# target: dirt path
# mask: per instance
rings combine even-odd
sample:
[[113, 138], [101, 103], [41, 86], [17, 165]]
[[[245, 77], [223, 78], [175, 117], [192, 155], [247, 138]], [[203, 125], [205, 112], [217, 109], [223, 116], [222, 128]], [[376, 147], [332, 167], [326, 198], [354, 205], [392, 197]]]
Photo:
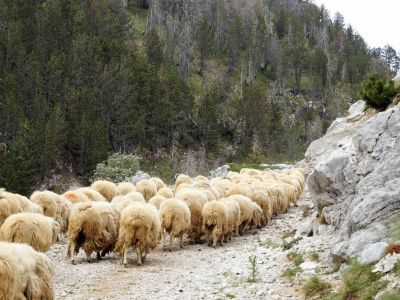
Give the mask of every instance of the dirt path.
[[[300, 283], [303, 279], [307, 278], [316, 272], [322, 272], [329, 267], [327, 246], [330, 238], [329, 234], [313, 237], [305, 237], [290, 250], [282, 251], [282, 237], [288, 232], [298, 227], [300, 223], [304, 221], [302, 208], [291, 207], [289, 212], [274, 218], [267, 227], [261, 230], [248, 231], [245, 236], [236, 238], [224, 246], [213, 249], [204, 245], [186, 245], [181, 251], [177, 248], [172, 252], [164, 252], [161, 246], [155, 251], [150, 253], [145, 264], [140, 267], [135, 264], [134, 253], [130, 254], [129, 268], [123, 268], [119, 257], [111, 255], [100, 261], [89, 264], [84, 260], [84, 256], [81, 252], [78, 257], [78, 264], [74, 266], [65, 258], [66, 242], [55, 245], [48, 254], [53, 261], [55, 272], [55, 287], [57, 299], [233, 299], [303, 299]], [[299, 273], [291, 281], [282, 276], [283, 271], [294, 264], [287, 259], [287, 254], [292, 251], [303, 253], [306, 261], [309, 253], [318, 251], [320, 260], [317, 268]], [[251, 271], [250, 256], [256, 256], [256, 279], [253, 283], [250, 275]], [[305, 205], [310, 205], [310, 201], [304, 195], [298, 206]]]

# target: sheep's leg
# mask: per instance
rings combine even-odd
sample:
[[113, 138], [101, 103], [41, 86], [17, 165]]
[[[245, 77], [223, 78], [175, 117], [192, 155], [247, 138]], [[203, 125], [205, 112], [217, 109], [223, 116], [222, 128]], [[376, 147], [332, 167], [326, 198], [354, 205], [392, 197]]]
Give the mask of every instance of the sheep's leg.
[[240, 236], [244, 235], [243, 234], [244, 225], [242, 224], [240, 225], [239, 226], [238, 231]]
[[99, 252], [96, 253], [97, 260], [101, 260], [102, 258], [101, 253]]
[[128, 266], [127, 257], [128, 251], [128, 247], [124, 247], [123, 256], [123, 265], [126, 269]]
[[142, 258], [142, 262], [145, 263], [148, 252], [148, 249], [146, 249], [143, 254]]
[[207, 230], [206, 234], [206, 238], [207, 244], [210, 248], [211, 246], [211, 240], [209, 232]]
[[167, 246], [167, 240], [166, 242], [167, 238], [166, 236], [167, 234], [165, 228], [163, 231], [163, 248], [166, 248]]
[[183, 246], [183, 235], [182, 235], [179, 237], [180, 241], [180, 247], [182, 250]]
[[236, 226], [235, 231], [235, 235], [236, 237], [239, 236], [239, 226]]
[[172, 252], [172, 245], [174, 237], [171, 232], [170, 236], [170, 240], [169, 251]]
[[86, 255], [87, 259], [87, 262], [90, 263], [92, 262], [91, 255], [91, 253], [90, 252], [85, 250]]
[[218, 239], [217, 235], [214, 231], [212, 235], [213, 235], [213, 248], [216, 248], [216, 243], [217, 245]]
[[69, 252], [70, 251], [71, 258], [71, 262], [74, 266], [76, 264], [75, 257], [75, 251], [76, 245], [75, 240], [71, 239], [70, 242], [70, 248]]
[[142, 256], [141, 249], [138, 245], [136, 248], [137, 262], [137, 263], [140, 267], [142, 264]]

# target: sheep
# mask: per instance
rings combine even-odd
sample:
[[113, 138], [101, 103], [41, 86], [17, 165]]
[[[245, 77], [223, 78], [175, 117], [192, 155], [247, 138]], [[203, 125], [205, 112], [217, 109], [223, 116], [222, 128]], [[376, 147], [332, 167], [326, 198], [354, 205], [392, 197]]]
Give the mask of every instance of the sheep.
[[148, 179], [143, 179], [136, 183], [136, 186], [137, 192], [141, 193], [144, 197], [146, 201], [146, 202], [157, 193], [157, 187], [155, 183]]
[[50, 217], [55, 218], [57, 213], [57, 199], [60, 195], [53, 193], [55, 192], [47, 191], [35, 191], [31, 196], [30, 198], [32, 202], [42, 207], [44, 215]]
[[10, 242], [30, 244], [35, 250], [42, 252], [47, 252], [56, 241], [60, 230], [60, 225], [53, 219], [49, 217], [34, 213], [17, 213], [7, 218], [0, 228], [0, 240]]
[[160, 178], [156, 177], [151, 177], [149, 180], [153, 182], [156, 186], [157, 191], [161, 189], [161, 188], [165, 188], [166, 186], [165, 184]]
[[73, 204], [85, 202], [89, 202], [90, 201], [87, 195], [80, 190], [76, 189], [78, 190], [72, 190], [68, 191], [61, 195], [63, 198], [67, 200]]
[[231, 180], [220, 178], [214, 178], [210, 180], [210, 184], [212, 188], [216, 189], [219, 193], [220, 197], [227, 197], [226, 192], [229, 189], [235, 184], [230, 181]]
[[129, 198], [133, 201], [138, 202], [146, 202], [145, 198], [144, 197], [141, 193], [137, 192], [131, 192], [125, 195], [125, 196]]
[[161, 204], [164, 200], [169, 199], [161, 195], [156, 194], [158, 195], [156, 195], [149, 199], [149, 204], [150, 204], [154, 205], [158, 210]]
[[176, 198], [184, 201], [188, 205], [191, 215], [191, 227], [188, 233], [189, 239], [194, 243], [201, 243], [202, 229], [203, 220], [202, 217], [202, 210], [203, 204], [207, 203], [207, 198], [202, 192], [197, 190], [193, 188], [183, 188], [176, 193]]
[[50, 300], [54, 299], [53, 282], [53, 269], [51, 261], [45, 254], [35, 251], [30, 245], [4, 242], [0, 242], [0, 299], [35, 299]]
[[68, 227], [68, 222], [69, 218], [72, 208], [72, 203], [64, 198], [60, 196], [58, 196], [57, 198], [56, 196], [57, 206], [57, 210], [56, 214], [55, 219], [60, 225], [60, 233], [64, 235], [67, 231]]
[[176, 179], [175, 181], [174, 192], [177, 193], [181, 188], [191, 186], [193, 185], [193, 183], [192, 179], [188, 176], [184, 174], [180, 174]]
[[128, 267], [127, 256], [129, 246], [133, 246], [135, 248], [137, 256], [137, 264], [140, 265], [145, 262], [148, 252], [152, 249], [156, 248], [161, 236], [161, 224], [159, 215], [157, 209], [151, 204], [139, 202], [136, 202], [131, 204], [123, 210], [120, 223], [118, 239], [114, 251], [123, 256], [123, 263], [124, 267]]
[[129, 205], [135, 202], [145, 202], [143, 195], [138, 192], [130, 192], [129, 194], [114, 197], [112, 201], [111, 202], [112, 206], [120, 213]]
[[256, 228], [260, 228], [265, 226], [267, 223], [264, 213], [261, 207], [255, 202], [252, 203], [253, 207], [253, 216], [252, 220], [249, 225], [251, 230], [252, 226], [256, 226]]
[[116, 186], [113, 182], [105, 180], [99, 180], [92, 183], [91, 188], [97, 191], [107, 199], [107, 201], [111, 202], [111, 201], [114, 197], [118, 195], [118, 190]]
[[197, 189], [193, 187], [184, 187], [177, 192], [175, 196], [177, 198], [183, 200], [190, 198], [195, 198], [200, 202], [202, 206], [206, 203], [208, 202], [208, 198], [206, 194], [203, 190]]
[[70, 215], [67, 235], [69, 240], [67, 256], [71, 258], [72, 264], [75, 264], [75, 256], [81, 247], [83, 248], [89, 263], [91, 262], [91, 256], [92, 252], [97, 252], [97, 258], [100, 259], [113, 249], [118, 235], [119, 219], [119, 213], [114, 209], [110, 203], [104, 202], [86, 202], [75, 204]]
[[93, 201], [97, 202], [102, 201], [107, 201], [106, 199], [101, 193], [94, 189], [89, 187], [84, 187], [76, 189], [76, 191], [79, 191], [86, 195], [89, 200], [89, 201]]
[[165, 197], [166, 198], [174, 198], [174, 194], [172, 190], [170, 188], [166, 187], [162, 188], [157, 191], [157, 195], [160, 195]]
[[239, 228], [239, 235], [243, 235], [244, 229], [248, 226], [249, 226], [253, 218], [253, 203], [251, 199], [245, 196], [241, 195], [232, 195], [227, 198], [237, 201], [238, 204], [240, 208], [240, 216], [241, 216]]
[[[170, 240], [169, 251], [172, 251], [172, 247], [173, 239], [176, 237], [180, 239], [179, 246], [183, 249], [183, 235], [187, 233], [191, 227], [191, 215], [190, 210], [187, 204], [183, 201], [179, 199], [173, 198], [169, 198], [162, 202], [159, 209], [161, 222], [163, 230], [169, 234]], [[165, 234], [164, 236], [164, 243], [165, 241]]]
[[[271, 200], [268, 193], [268, 188], [267, 190], [266, 186], [261, 183], [253, 183], [252, 188], [252, 195], [251, 199], [256, 203], [257, 203], [262, 210], [264, 216], [263, 220], [266, 222], [269, 222], [271, 218], [272, 214], [272, 209]], [[267, 224], [263, 222], [263, 226]]]
[[136, 188], [135, 185], [129, 182], [122, 182], [118, 184], [117, 187], [119, 195], [125, 195], [131, 192], [136, 192]]
[[222, 247], [223, 245], [224, 235], [227, 231], [228, 221], [228, 210], [225, 204], [219, 201], [214, 200], [206, 203], [203, 207], [202, 213], [203, 221], [203, 228], [207, 242], [208, 246], [211, 246], [211, 242], [210, 235], [211, 234], [213, 238], [212, 245], [215, 249], [218, 241]]
[[43, 214], [43, 209], [39, 206], [31, 201], [27, 198], [18, 194], [6, 192], [6, 190], [0, 187], [0, 227], [8, 216], [21, 212], [31, 212]]
[[236, 200], [227, 198], [222, 198], [218, 200], [220, 201], [226, 205], [228, 212], [227, 219], [228, 227], [227, 225], [227, 230], [224, 237], [225, 241], [230, 240], [233, 232], [237, 237], [239, 235], [240, 215], [240, 207]]
[[133, 199], [125, 195], [121, 195], [113, 198], [112, 202], [111, 200], [111, 205], [121, 214], [124, 209], [131, 204], [135, 202], [134, 201]]

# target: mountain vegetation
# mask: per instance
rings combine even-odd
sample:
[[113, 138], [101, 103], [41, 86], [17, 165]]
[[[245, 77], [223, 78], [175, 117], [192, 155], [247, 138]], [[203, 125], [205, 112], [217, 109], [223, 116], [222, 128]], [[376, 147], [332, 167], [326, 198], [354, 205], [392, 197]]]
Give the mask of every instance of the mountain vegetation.
[[89, 179], [98, 163], [104, 161], [112, 153], [133, 153], [141, 158], [141, 165], [151, 170], [158, 164], [161, 176], [170, 177], [189, 166], [200, 172], [221, 161], [239, 162], [282, 161], [299, 159], [310, 142], [321, 136], [332, 120], [343, 113], [356, 96], [361, 82], [374, 72], [389, 78], [399, 69], [399, 56], [389, 45], [382, 49], [370, 49], [360, 35], [337, 13], [331, 18], [327, 10], [308, 1], [292, 0], [227, 0], [179, 1], [173, 0], [133, 1], [103, 0], [62, 0], [14, 1], [0, 0], [0, 184], [15, 192], [29, 193], [36, 183], [55, 173], [71, 172]]

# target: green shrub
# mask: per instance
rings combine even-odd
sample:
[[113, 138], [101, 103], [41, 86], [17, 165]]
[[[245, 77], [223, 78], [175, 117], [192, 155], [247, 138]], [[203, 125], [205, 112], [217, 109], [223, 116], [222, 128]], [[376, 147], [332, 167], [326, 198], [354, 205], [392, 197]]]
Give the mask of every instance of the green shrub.
[[103, 179], [108, 180], [115, 182], [121, 182], [125, 180], [125, 178], [131, 177], [136, 174], [136, 172], [140, 170], [139, 159], [137, 156], [130, 154], [123, 154], [115, 153], [108, 157], [106, 161], [98, 164], [97, 165], [93, 175], [90, 179], [91, 183], [92, 182]]
[[384, 78], [378, 75], [373, 75], [363, 82], [360, 94], [361, 98], [365, 100], [368, 106], [380, 109], [385, 109], [390, 103], [392, 99], [396, 94], [396, 88], [393, 81]]
[[306, 299], [318, 297], [319, 300], [321, 297], [329, 294], [331, 290], [331, 286], [329, 283], [325, 282], [318, 277], [316, 276], [312, 276], [303, 287], [303, 291]]
[[345, 272], [342, 277], [343, 285], [342, 289], [338, 293], [331, 295], [330, 299], [359, 299], [372, 300], [378, 292], [382, 290], [387, 286], [388, 282], [384, 280], [380, 280], [382, 275], [372, 272], [373, 266], [371, 265], [363, 265], [356, 261], [352, 261], [350, 266]]
[[398, 289], [391, 292], [388, 292], [381, 296], [383, 297], [379, 298], [382, 300], [400, 300], [400, 289]]

